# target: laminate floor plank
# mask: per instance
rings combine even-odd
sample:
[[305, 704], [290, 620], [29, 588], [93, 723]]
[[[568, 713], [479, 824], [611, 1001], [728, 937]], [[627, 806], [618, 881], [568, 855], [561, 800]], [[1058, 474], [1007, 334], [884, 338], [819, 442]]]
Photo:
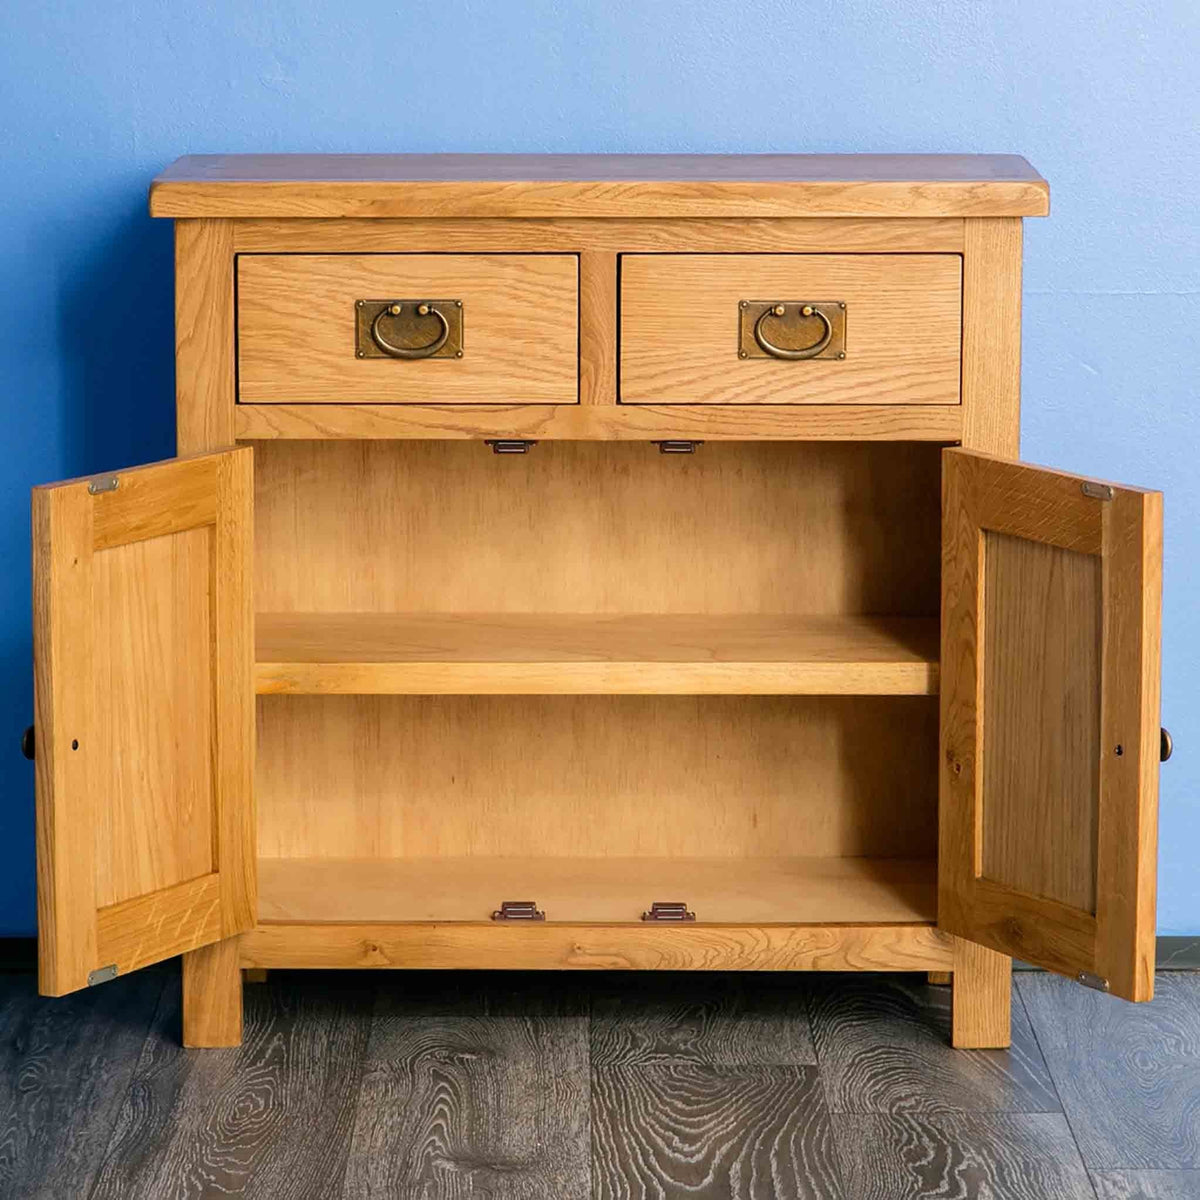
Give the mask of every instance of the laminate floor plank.
[[1031, 1029], [1019, 1002], [1013, 1004], [1013, 1044], [1008, 1050], [955, 1050], [950, 1044], [950, 988], [929, 985], [921, 975], [816, 975], [809, 986], [810, 1018], [821, 1076], [832, 1113], [946, 1112], [1050, 1112], [1062, 1109]]
[[814, 1066], [734, 1066], [679, 1063], [597, 1067], [592, 1076], [592, 1197], [596, 1200], [805, 1200], [837, 1200], [855, 1194], [843, 1191], [828, 1115]]
[[680, 973], [635, 974], [595, 983], [591, 1007], [590, 1047], [592, 1067], [677, 1062], [690, 1062], [714, 1065], [814, 1065], [816, 1060], [807, 1018], [804, 981], [796, 975], [722, 974], [702, 978]]
[[527, 979], [510, 989], [503, 977], [470, 978], [459, 992], [452, 977], [406, 987], [412, 977], [381, 982], [342, 1196], [349, 1200], [399, 1197], [426, 1200], [589, 1200], [589, 1084], [586, 1001], [579, 1000], [574, 983], [563, 986], [555, 976]]
[[169, 969], [152, 968], [67, 997], [45, 998], [38, 996], [35, 974], [0, 974], [0, 1196], [23, 1200], [57, 1200], [88, 1195], [169, 976]]
[[1150, 1169], [1200, 1169], [1200, 973], [1172, 972], [1157, 975], [1155, 1000], [1147, 1004], [1127, 1004], [1049, 974], [1023, 974], [1017, 984], [1086, 1164], [1091, 1170]]
[[1094, 1193], [1064, 1115], [1052, 1113], [891, 1114], [835, 1114], [832, 1123], [848, 1194], [858, 1200], [924, 1200], [934, 1197], [956, 1200], [1093, 1200]]
[[1098, 1200], [1196, 1200], [1200, 1195], [1200, 1170], [1134, 1170], [1130, 1171], [1104, 1171], [1092, 1172], [1092, 1180]]
[[243, 1045], [235, 1048], [187, 1050], [180, 1048], [178, 983], [174, 983], [171, 1006], [146, 1042], [90, 1200], [187, 1200], [233, 1196], [293, 1200], [339, 1195], [356, 1111], [362, 1066], [369, 1035], [375, 983], [369, 974], [273, 972], [268, 985], [245, 990], [246, 1015]]

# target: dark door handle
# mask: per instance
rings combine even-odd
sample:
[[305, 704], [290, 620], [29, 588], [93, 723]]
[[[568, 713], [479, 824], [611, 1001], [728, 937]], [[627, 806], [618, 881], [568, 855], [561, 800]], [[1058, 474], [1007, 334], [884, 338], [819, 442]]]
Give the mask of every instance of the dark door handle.
[[1169, 731], [1163, 726], [1160, 730], [1160, 761], [1165, 762], [1171, 758], [1173, 751], [1173, 740]]
[[21, 750], [24, 757], [29, 760], [34, 760], [35, 756], [35, 727], [31, 725], [24, 730], [21, 739]]

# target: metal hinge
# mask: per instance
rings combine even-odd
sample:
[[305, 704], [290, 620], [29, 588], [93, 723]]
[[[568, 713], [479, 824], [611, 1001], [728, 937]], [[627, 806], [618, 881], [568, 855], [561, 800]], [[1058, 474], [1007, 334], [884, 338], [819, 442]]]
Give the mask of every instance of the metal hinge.
[[1081, 490], [1083, 495], [1090, 498], [1106, 501], [1112, 501], [1114, 494], [1113, 489], [1110, 485], [1089, 481], [1081, 481]]
[[504, 901], [498, 910], [492, 912], [491, 917], [492, 921], [545, 921], [545, 914], [538, 909], [535, 901]]
[[658, 440], [651, 443], [658, 446], [660, 453], [665, 454], [693, 454], [698, 446], [703, 445], [703, 441], [671, 439], [673, 440]]
[[686, 903], [680, 902], [653, 902], [649, 911], [643, 912], [641, 917], [642, 921], [667, 922], [686, 922], [695, 921], [695, 914], [687, 909]]
[[119, 485], [119, 475], [105, 475], [93, 478], [88, 484], [88, 493], [94, 495], [115, 491]]
[[1101, 992], [1109, 993], [1110, 987], [1108, 979], [1099, 976], [1093, 973], [1086, 971], [1079, 971], [1076, 976], [1076, 981], [1082, 985]]
[[116, 964], [110, 964], [89, 972], [88, 977], [88, 986], [93, 986], [111, 981], [118, 977], [118, 968]]
[[531, 440], [509, 439], [485, 439], [485, 444], [491, 447], [495, 454], [524, 454], [538, 442]]

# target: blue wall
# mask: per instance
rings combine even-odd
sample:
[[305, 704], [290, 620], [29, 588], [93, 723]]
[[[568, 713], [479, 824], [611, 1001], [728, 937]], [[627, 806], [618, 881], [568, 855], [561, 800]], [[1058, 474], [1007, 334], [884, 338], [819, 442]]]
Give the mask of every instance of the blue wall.
[[1200, 363], [1200, 91], [1200, 5], [1184, 0], [1098, 5], [1092, 0], [862, 0], [858, 3], [698, 0], [332, 2], [207, 0], [176, 6], [150, 0], [10, 0], [0, 8], [0, 420], [7, 433], [0, 482], [0, 935], [34, 931], [32, 769], [17, 753], [18, 732], [31, 720], [28, 489], [34, 483], [168, 456], [173, 451], [172, 270], [170, 225], [145, 216], [148, 180], [179, 153], [234, 151], [1018, 151], [1051, 180], [1054, 217], [1027, 223], [1023, 455], [1031, 460], [1165, 489], [1167, 496], [1164, 714], [1179, 747], [1162, 780], [1160, 932], [1200, 934], [1200, 717], [1197, 597], [1200, 593], [1200, 408], [1195, 399]]

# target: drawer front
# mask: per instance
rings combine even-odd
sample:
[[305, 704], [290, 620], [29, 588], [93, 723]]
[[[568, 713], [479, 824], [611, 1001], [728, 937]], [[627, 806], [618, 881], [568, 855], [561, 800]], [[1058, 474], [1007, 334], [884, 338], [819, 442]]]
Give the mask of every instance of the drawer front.
[[[960, 396], [961, 257], [953, 254], [873, 255], [774, 255], [634, 254], [621, 257], [621, 402], [637, 404], [958, 404]], [[781, 357], [779, 353], [818, 352], [816, 357]], [[803, 305], [827, 314], [799, 316]], [[782, 317], [768, 310], [784, 305]]]
[[[572, 404], [578, 402], [578, 258], [573, 255], [468, 254], [249, 255], [237, 257], [238, 392], [241, 403], [442, 404]], [[453, 337], [430, 357], [395, 357], [395, 349], [421, 354], [435, 347], [447, 326]], [[368, 317], [390, 301], [401, 303], [401, 317], [385, 313], [377, 324]], [[427, 302], [435, 310], [418, 317], [414, 306]]]

